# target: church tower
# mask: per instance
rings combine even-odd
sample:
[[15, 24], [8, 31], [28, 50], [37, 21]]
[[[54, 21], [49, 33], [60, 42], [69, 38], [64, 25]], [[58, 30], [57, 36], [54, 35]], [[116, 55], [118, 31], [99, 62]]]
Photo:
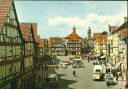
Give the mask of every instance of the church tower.
[[88, 33], [88, 39], [92, 38], [91, 37], [91, 33], [92, 35], [91, 30], [89, 26]]

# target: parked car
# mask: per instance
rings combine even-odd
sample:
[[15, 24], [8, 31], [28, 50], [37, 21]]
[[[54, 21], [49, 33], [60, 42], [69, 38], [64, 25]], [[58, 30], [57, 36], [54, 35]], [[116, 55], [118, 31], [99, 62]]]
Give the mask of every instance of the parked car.
[[115, 85], [116, 83], [110, 74], [106, 74], [108, 75], [105, 75], [105, 81], [108, 87], [110, 85]]
[[93, 61], [93, 65], [99, 65], [99, 62], [95, 61], [94, 63]]

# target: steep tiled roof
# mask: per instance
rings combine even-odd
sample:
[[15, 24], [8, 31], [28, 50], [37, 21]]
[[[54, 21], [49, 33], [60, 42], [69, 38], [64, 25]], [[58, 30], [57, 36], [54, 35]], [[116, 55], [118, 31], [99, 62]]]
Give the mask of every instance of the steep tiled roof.
[[128, 21], [125, 22], [120, 26], [117, 28], [117, 31], [121, 31], [122, 38], [125, 39], [128, 35]]
[[123, 29], [122, 28], [121, 33], [123, 39], [127, 37], [128, 36], [128, 32], [127, 29]]
[[93, 36], [94, 40], [98, 38], [101, 34], [102, 33], [93, 33]]
[[73, 33], [71, 34], [70, 35], [69, 40], [75, 40], [73, 41], [78, 40], [82, 38], [77, 34]]
[[107, 35], [102, 35], [103, 40], [103, 44], [107, 44]]
[[125, 29], [128, 29], [128, 21], [125, 22], [120, 26], [116, 29], [118, 30]]
[[37, 23], [31, 23], [32, 25], [34, 36], [34, 37], [37, 42]]
[[29, 41], [30, 40], [29, 37], [30, 34], [29, 33], [31, 28], [31, 24], [29, 23], [20, 23], [20, 28], [23, 36], [25, 40], [25, 41]]
[[120, 26], [110, 26], [109, 24], [109, 30], [110, 32], [114, 32], [116, 30], [118, 30], [116, 29]]
[[96, 42], [96, 43], [101, 44], [107, 44], [107, 35], [101, 35], [101, 33], [94, 33], [93, 35]]
[[0, 0], [0, 31], [2, 31], [3, 26], [7, 16], [12, 3], [12, 0]]
[[40, 41], [40, 37], [41, 36], [37, 35], [37, 40], [38, 44]]
[[25, 40], [28, 41], [29, 39], [29, 32], [32, 26], [33, 29], [32, 29], [34, 33], [34, 37], [37, 42], [37, 24], [35, 23], [29, 23], [23, 22], [25, 23], [20, 23], [20, 28], [22, 33]]
[[73, 41], [75, 41], [81, 39], [81, 38], [76, 32], [74, 28], [73, 31], [70, 35], [69, 35], [65, 38]]
[[40, 39], [39, 43], [39, 47], [43, 47], [44, 44], [44, 40]]
[[98, 44], [102, 44], [103, 40], [102, 35], [101, 34], [98, 38]]
[[55, 43], [56, 41], [55, 37], [51, 37], [50, 39], [49, 37], [49, 45], [51, 45]]

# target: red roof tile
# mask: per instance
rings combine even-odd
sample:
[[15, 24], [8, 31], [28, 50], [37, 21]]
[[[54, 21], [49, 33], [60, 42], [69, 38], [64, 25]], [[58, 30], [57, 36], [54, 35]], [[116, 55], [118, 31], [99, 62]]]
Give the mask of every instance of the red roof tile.
[[98, 37], [98, 44], [102, 44], [103, 39], [102, 36], [102, 35]]
[[2, 31], [3, 26], [7, 16], [12, 3], [12, 0], [0, 0], [0, 31]]
[[114, 32], [116, 30], [118, 30], [116, 29], [120, 26], [110, 26], [109, 24], [109, 30], [110, 32]]
[[76, 33], [75, 28], [73, 28], [73, 32], [68, 36], [66, 38], [72, 41], [76, 41], [82, 38]]
[[52, 36], [49, 40], [49, 45], [51, 45], [55, 43], [56, 41], [57, 40], [53, 37]]
[[98, 38], [101, 34], [102, 33], [93, 33], [93, 36], [94, 40]]
[[128, 36], [128, 32], [127, 29], [123, 29], [122, 28], [121, 33], [123, 39], [127, 37]]
[[28, 41], [29, 39], [29, 32], [31, 29], [31, 24], [33, 29], [34, 35], [34, 37], [37, 42], [37, 24], [35, 23], [20, 23], [20, 28], [22, 33], [25, 40]]
[[40, 39], [39, 43], [39, 47], [43, 47], [44, 44], [44, 40]]
[[37, 40], [38, 44], [40, 41], [40, 37], [41, 36], [37, 35]]
[[33, 28], [34, 37], [37, 42], [37, 23], [31, 23]]
[[116, 29], [118, 30], [125, 29], [128, 29], [128, 21], [125, 22], [120, 26]]
[[29, 34], [30, 36], [29, 32], [31, 28], [31, 24], [27, 23], [20, 23], [20, 28], [23, 36], [25, 40], [25, 41], [29, 41], [30, 39], [29, 38]]
[[107, 44], [107, 35], [102, 35], [103, 40], [103, 44]]
[[107, 44], [107, 35], [101, 35], [101, 33], [94, 33], [93, 35], [96, 42], [98, 42], [98, 44]]

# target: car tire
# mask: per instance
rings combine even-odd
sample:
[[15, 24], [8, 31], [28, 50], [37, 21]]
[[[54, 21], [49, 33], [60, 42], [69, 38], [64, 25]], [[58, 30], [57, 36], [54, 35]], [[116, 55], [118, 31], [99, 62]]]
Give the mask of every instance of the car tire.
[[107, 82], [107, 87], [109, 87], [109, 84]]

